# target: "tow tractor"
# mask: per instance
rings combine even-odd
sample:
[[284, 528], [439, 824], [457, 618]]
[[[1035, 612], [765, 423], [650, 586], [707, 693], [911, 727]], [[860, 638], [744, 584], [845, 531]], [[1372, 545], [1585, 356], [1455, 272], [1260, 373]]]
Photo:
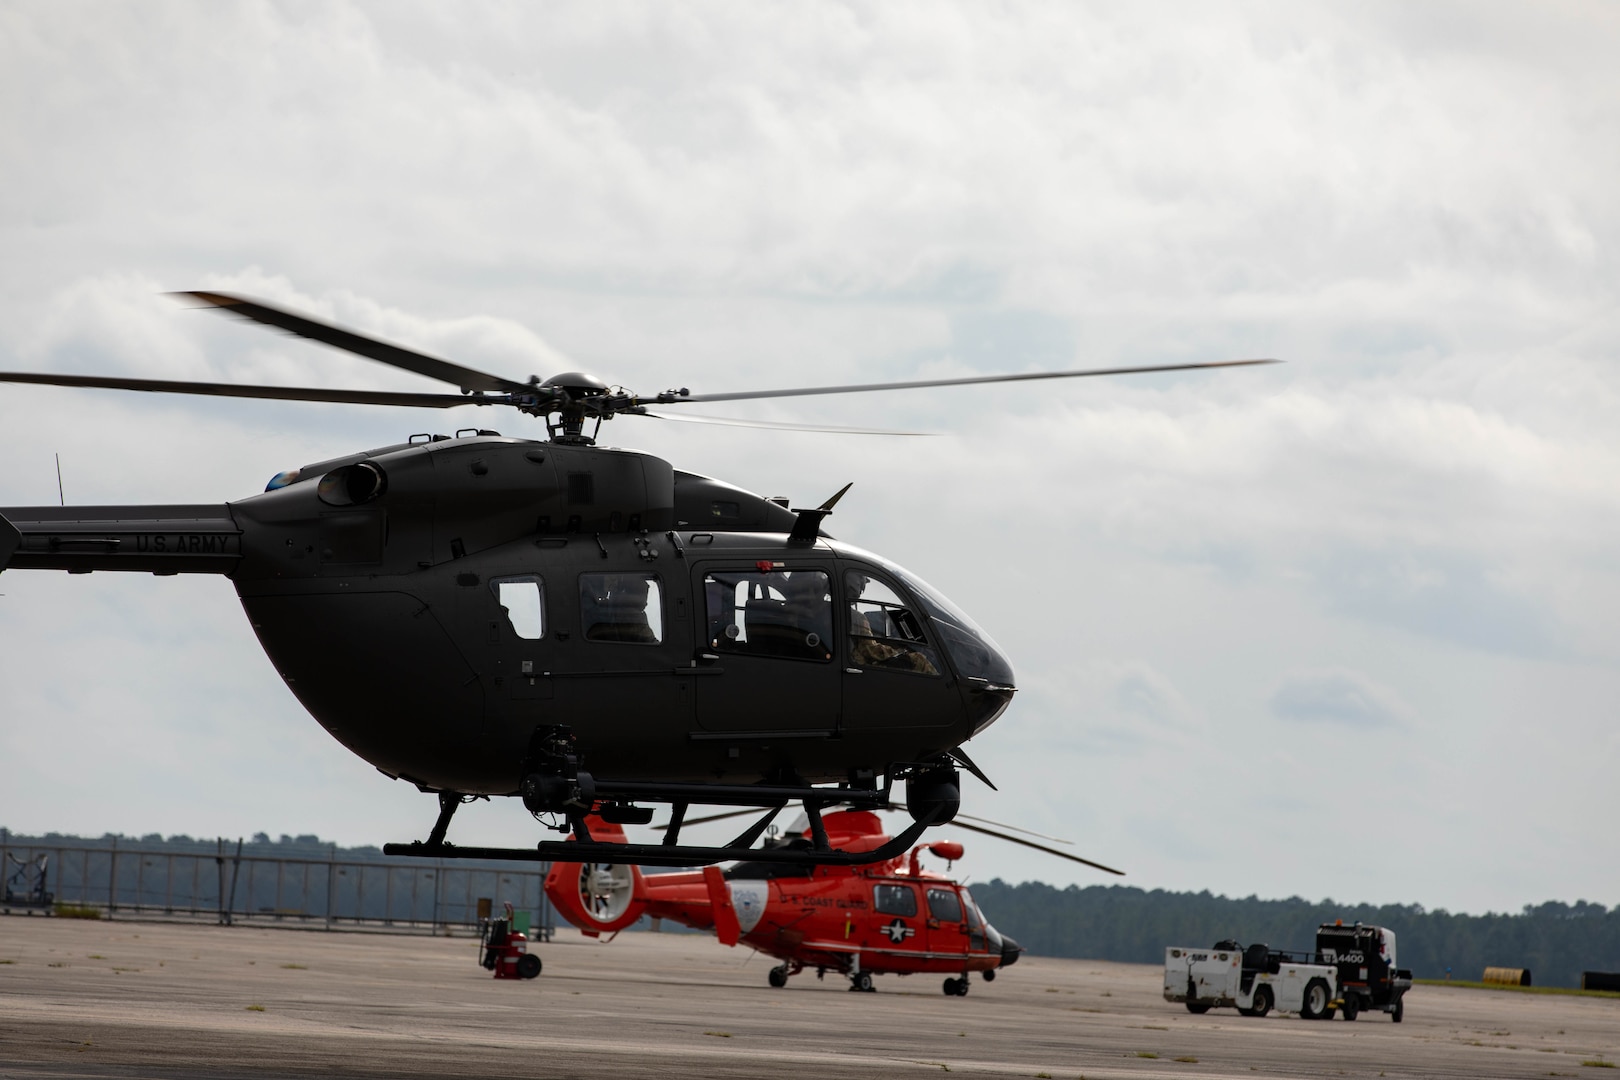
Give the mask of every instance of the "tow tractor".
[[1256, 943], [1245, 948], [1235, 941], [1224, 939], [1208, 949], [1167, 948], [1163, 991], [1166, 1001], [1183, 1003], [1190, 1013], [1201, 1014], [1215, 1007], [1233, 1007], [1246, 1016], [1263, 1016], [1273, 1010], [1296, 1013], [1303, 1019], [1328, 1019], [1341, 1009], [1345, 1020], [1354, 1020], [1360, 1012], [1374, 1009], [1389, 1013], [1394, 1023], [1402, 1022], [1404, 993], [1411, 985], [1410, 971], [1396, 969], [1395, 934], [1385, 928], [1337, 923], [1319, 926], [1315, 952], [1291, 952]]
[[1354, 1020], [1359, 1011], [1376, 1011], [1389, 1013], [1393, 1022], [1400, 1023], [1404, 1013], [1403, 995], [1412, 985], [1411, 971], [1397, 968], [1396, 935], [1388, 929], [1359, 923], [1347, 926], [1340, 921], [1319, 926], [1316, 937], [1316, 950], [1322, 961], [1336, 966], [1341, 998], [1340, 1006], [1345, 1020]]

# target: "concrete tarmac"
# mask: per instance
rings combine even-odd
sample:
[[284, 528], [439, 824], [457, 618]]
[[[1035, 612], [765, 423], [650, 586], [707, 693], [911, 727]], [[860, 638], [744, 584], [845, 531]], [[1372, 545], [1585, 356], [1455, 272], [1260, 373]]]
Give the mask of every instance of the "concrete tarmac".
[[850, 993], [841, 978], [801, 974], [780, 991], [765, 985], [771, 961], [697, 935], [635, 933], [604, 945], [569, 932], [537, 948], [546, 969], [534, 982], [498, 981], [477, 965], [474, 939], [12, 916], [0, 919], [0, 1079], [293, 1077], [660, 1078], [928, 1076], [1097, 1078], [1308, 1077], [1603, 1077], [1599, 1062], [1620, 1062], [1620, 1000], [1419, 987], [1409, 993], [1404, 1024], [1375, 1013], [1354, 1021], [1304, 1021], [1281, 1014], [1253, 1020], [1224, 1009], [1196, 1017], [1162, 1000], [1158, 967], [1026, 957], [990, 984], [976, 979], [966, 998], [945, 997], [936, 977], [879, 977], [876, 994]]

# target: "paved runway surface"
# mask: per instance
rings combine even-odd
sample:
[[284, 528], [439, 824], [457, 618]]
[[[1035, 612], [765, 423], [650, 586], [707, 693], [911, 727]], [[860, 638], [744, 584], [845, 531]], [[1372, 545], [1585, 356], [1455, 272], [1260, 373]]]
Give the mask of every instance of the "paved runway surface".
[[1307, 1022], [1288, 1015], [1253, 1020], [1222, 1009], [1197, 1018], [1161, 999], [1156, 967], [1026, 957], [991, 984], [975, 980], [967, 998], [945, 997], [936, 978], [879, 977], [877, 994], [849, 993], [841, 979], [800, 975], [781, 991], [766, 987], [767, 959], [688, 935], [631, 933], [606, 946], [570, 934], [539, 948], [546, 972], [532, 982], [495, 981], [476, 963], [473, 939], [0, 917], [0, 1078], [466, 1077], [470, 1078], [793, 1077], [981, 1076], [1122, 1077], [1524, 1077], [1617, 1075], [1582, 1062], [1620, 1061], [1620, 1001], [1423, 987], [1411, 991], [1403, 1025], [1375, 1013], [1354, 1021]]

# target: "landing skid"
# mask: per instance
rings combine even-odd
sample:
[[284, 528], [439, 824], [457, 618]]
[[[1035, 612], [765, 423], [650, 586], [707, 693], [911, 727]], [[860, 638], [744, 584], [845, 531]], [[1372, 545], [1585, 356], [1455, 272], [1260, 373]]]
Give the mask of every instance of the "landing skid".
[[[612, 862], [647, 866], [688, 867], [743, 860], [809, 866], [852, 866], [887, 860], [903, 855], [918, 841], [926, 829], [949, 818], [951, 809], [941, 805], [875, 850], [849, 852], [827, 846], [825, 832], [814, 827], [816, 843], [809, 850], [751, 846], [782, 806], [771, 807], [763, 818], [727, 847], [704, 847], [665, 843], [655, 845], [604, 843], [591, 839], [582, 819], [576, 822], [576, 833], [587, 839], [539, 842], [533, 849], [463, 847], [445, 842], [390, 843], [383, 847], [385, 855], [443, 859], [470, 859], [512, 861]], [[819, 805], [807, 806], [813, 826], [820, 826]], [[442, 815], [432, 836], [442, 837], [449, 815]]]

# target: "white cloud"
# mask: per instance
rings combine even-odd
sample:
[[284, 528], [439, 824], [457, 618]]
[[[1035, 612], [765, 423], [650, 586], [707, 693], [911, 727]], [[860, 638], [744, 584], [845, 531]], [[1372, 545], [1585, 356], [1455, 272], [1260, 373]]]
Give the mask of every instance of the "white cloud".
[[[260, 295], [448, 359], [514, 377], [583, 368], [640, 390], [710, 389], [1278, 355], [1286, 368], [762, 403], [732, 415], [945, 431], [947, 437], [901, 443], [615, 421], [608, 438], [767, 493], [817, 500], [855, 479], [829, 530], [912, 566], [973, 613], [1010, 651], [1023, 689], [1011, 712], [971, 747], [1004, 792], [972, 792], [976, 810], [1075, 838], [1146, 885], [1407, 900], [1466, 911], [1576, 895], [1620, 900], [1609, 851], [1617, 676], [1620, 286], [1607, 264], [1620, 236], [1614, 13], [1602, 4], [1138, 7], [483, 5], [477, 15], [409, 4], [11, 6], [0, 12], [0, 243], [0, 368], [334, 386], [430, 389], [421, 378], [163, 300], [161, 290], [208, 287]], [[305, 717], [259, 653], [226, 584], [5, 573], [0, 580], [0, 724], [4, 757], [58, 769], [40, 731], [97, 731], [78, 751], [86, 781], [62, 800], [65, 774], [0, 790], [0, 821], [9, 827], [307, 833], [358, 843], [419, 834], [432, 800], [379, 778]], [[538, 433], [523, 417], [0, 388], [0, 506], [54, 502], [57, 451], [71, 502], [220, 501], [253, 493], [276, 471], [419, 432], [474, 426]], [[1327, 865], [1256, 878], [1224, 854], [1312, 841], [1312, 754], [1330, 724], [1279, 724], [1270, 708], [1283, 704], [1397, 721], [1404, 750], [1373, 795], [1407, 808], [1379, 882]], [[1492, 835], [1493, 859], [1472, 858], [1474, 824], [1445, 798], [1483, 777], [1525, 785], [1523, 811]], [[970, 873], [1093, 881], [988, 845], [970, 855]], [[491, 842], [531, 842], [532, 824], [515, 807], [479, 807], [464, 827]], [[1274, 780], [1264, 793], [1235, 793], [1231, 779], [1261, 760]]]
[[1354, 729], [1398, 728], [1410, 726], [1415, 721], [1414, 710], [1387, 688], [1379, 685], [1358, 672], [1346, 670], [1290, 672], [1270, 696], [1271, 709], [1280, 719], [1302, 723], [1323, 723]]

